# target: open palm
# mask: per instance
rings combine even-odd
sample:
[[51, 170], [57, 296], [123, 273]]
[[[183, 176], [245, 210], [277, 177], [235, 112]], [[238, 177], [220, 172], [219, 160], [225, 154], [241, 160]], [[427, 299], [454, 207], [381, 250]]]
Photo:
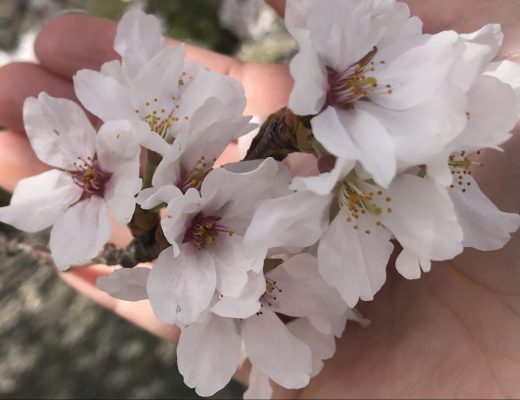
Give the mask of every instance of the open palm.
[[[520, 397], [520, 235], [516, 234], [502, 251], [485, 253], [468, 250], [453, 261], [434, 264], [432, 271], [416, 281], [406, 281], [389, 266], [387, 283], [372, 302], [361, 304], [359, 308], [373, 322], [369, 328], [349, 324], [335, 355], [306, 389], [296, 392], [277, 389], [277, 397], [331, 398], [360, 397]], [[10, 190], [20, 178], [39, 172], [46, 167], [36, 160], [21, 132], [23, 128], [21, 114], [23, 99], [44, 90], [55, 96], [74, 98], [71, 77], [79, 68], [99, 68], [101, 63], [117, 56], [111, 49], [115, 32], [115, 23], [80, 15], [69, 15], [54, 19], [39, 34], [36, 49], [41, 64], [14, 63], [0, 69], [0, 124], [13, 130], [0, 134], [0, 184]], [[447, 28], [469, 33], [485, 23], [501, 22], [506, 35], [503, 57], [520, 60], [520, 26], [515, 25], [520, 18], [520, 4], [514, 0], [458, 0], [410, 0], [411, 12], [425, 20], [425, 30], [432, 32]], [[285, 105], [292, 84], [286, 66], [240, 63], [233, 59], [196, 48], [188, 48], [188, 57], [198, 59], [210, 68], [242, 80], [248, 99], [248, 113], [266, 115]], [[505, 145], [506, 153], [491, 152], [481, 155], [484, 166], [474, 172], [481, 187], [502, 210], [520, 212], [520, 139], [518, 135]], [[110, 271], [107, 267], [93, 266], [62, 275], [64, 279], [79, 290], [133, 322], [169, 340], [177, 340], [177, 329], [156, 321], [147, 302], [128, 303], [113, 299], [95, 289], [95, 278]], [[123, 245], [128, 238], [128, 232], [117, 231], [113, 240]], [[283, 11], [283, 1], [270, 1], [275, 8]], [[226, 155], [228, 161], [237, 155], [232, 147]]]

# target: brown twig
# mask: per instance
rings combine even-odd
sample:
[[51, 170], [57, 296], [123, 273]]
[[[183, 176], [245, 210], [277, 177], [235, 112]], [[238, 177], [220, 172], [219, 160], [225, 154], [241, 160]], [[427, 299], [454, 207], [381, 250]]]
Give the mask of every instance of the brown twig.
[[287, 108], [283, 108], [278, 111], [270, 115], [260, 128], [259, 132], [252, 142], [247, 154], [245, 160], [265, 159], [271, 157], [281, 162], [288, 154], [295, 152], [314, 152], [312, 138], [312, 133], [310, 129], [303, 124], [300, 118], [293, 113]]
[[[161, 250], [155, 237], [156, 232], [149, 232], [149, 233], [133, 240], [129, 245], [122, 249], [116, 248], [113, 244], [109, 243], [105, 245], [97, 257], [93, 258], [87, 265], [96, 264], [103, 264], [111, 266], [119, 265], [125, 268], [131, 268], [140, 263], [154, 261], [157, 257]], [[54, 266], [54, 264], [49, 248], [31, 242], [28, 236], [19, 236], [11, 237], [11, 233], [0, 230], [0, 255], [13, 256], [21, 254], [25, 254], [36, 260], [41, 264]], [[80, 267], [85, 265], [74, 266]]]

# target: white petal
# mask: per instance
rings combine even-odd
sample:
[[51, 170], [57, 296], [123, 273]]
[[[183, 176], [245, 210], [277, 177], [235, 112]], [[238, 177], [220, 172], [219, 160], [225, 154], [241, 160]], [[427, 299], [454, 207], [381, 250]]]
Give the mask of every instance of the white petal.
[[288, 329], [297, 337], [308, 345], [312, 352], [313, 364], [311, 377], [315, 376], [320, 372], [324, 365], [323, 360], [329, 359], [334, 355], [336, 348], [335, 339], [333, 334], [324, 334], [315, 329], [311, 323], [305, 318], [299, 318], [287, 324]]
[[139, 191], [141, 187], [141, 180], [138, 176], [138, 166], [136, 169], [131, 165], [124, 169], [120, 168], [117, 172], [113, 173], [110, 179], [105, 186], [104, 198], [108, 207], [111, 211], [114, 218], [119, 224], [124, 225], [128, 224], [131, 220], [135, 210], [136, 202], [135, 196]]
[[268, 376], [255, 367], [251, 367], [249, 378], [248, 387], [246, 391], [244, 392], [243, 397], [245, 400], [250, 399], [271, 399], [273, 394], [272, 387]]
[[394, 143], [384, 126], [373, 116], [361, 109], [347, 110], [336, 110], [330, 107], [311, 121], [314, 134], [320, 143], [331, 153], [347, 160], [359, 160], [365, 169], [374, 176], [374, 180], [383, 186], [387, 186], [395, 174], [396, 166]]
[[114, 60], [106, 62], [101, 66], [100, 71], [102, 74], [110, 77], [114, 79], [123, 85], [127, 85], [127, 80], [123, 72], [120, 60]]
[[161, 226], [166, 239], [173, 245], [180, 245], [182, 242], [186, 232], [186, 228], [192, 218], [201, 211], [205, 204], [204, 200], [200, 196], [199, 192], [195, 189], [191, 188], [182, 196], [173, 198], [169, 203], [167, 208], [168, 216], [161, 220]]
[[257, 209], [245, 236], [245, 245], [249, 248], [266, 250], [270, 248], [275, 248], [287, 246], [292, 247], [306, 247], [315, 243], [321, 236], [328, 224], [330, 203], [333, 195], [325, 196], [319, 196], [311, 192], [297, 192], [287, 196], [264, 201]]
[[254, 367], [270, 377], [273, 381], [288, 389], [295, 389], [303, 387], [308, 384], [312, 370], [312, 355], [308, 346], [299, 339], [295, 337], [272, 311], [264, 310], [260, 316], [252, 316], [243, 322], [242, 334], [248, 357]]
[[345, 324], [349, 321], [353, 321], [357, 323], [364, 328], [368, 327], [372, 322], [368, 319], [363, 317], [363, 315], [356, 309], [347, 309], [344, 315], [344, 320], [340, 320], [335, 328], [334, 335], [337, 337], [341, 337], [345, 328]]
[[248, 277], [248, 271], [254, 270], [258, 272], [263, 266], [264, 257], [255, 257], [243, 247], [243, 238], [238, 235], [228, 236], [224, 233], [217, 238], [216, 246], [210, 249], [214, 260], [217, 277], [217, 289], [223, 296], [239, 297], [247, 283]]
[[482, 72], [490, 61], [495, 57], [502, 43], [504, 37], [499, 24], [489, 24], [484, 26], [479, 30], [473, 33], [460, 35], [459, 44], [461, 50], [460, 59], [455, 65], [452, 74], [451, 80], [464, 91], [468, 91], [474, 83], [476, 79]]
[[127, 121], [112, 121], [104, 124], [101, 128], [96, 138], [96, 144], [98, 157], [101, 167], [106, 171], [112, 174], [105, 186], [104, 197], [117, 222], [121, 224], [125, 224], [129, 223], [133, 215], [136, 203], [135, 196], [139, 191], [141, 187], [141, 180], [139, 177], [139, 160], [140, 148], [131, 128], [134, 126]]
[[101, 290], [109, 294], [115, 298], [126, 301], [136, 301], [148, 299], [148, 295], [146, 289], [146, 283], [151, 269], [136, 267], [134, 268], [125, 268], [114, 270], [109, 276], [102, 276], [97, 278], [97, 287]]
[[384, 126], [394, 143], [396, 156], [402, 168], [423, 164], [426, 160], [444, 150], [447, 144], [460, 134], [467, 124], [467, 118], [465, 113], [468, 109], [466, 95], [462, 90], [451, 84], [445, 84], [439, 90], [437, 94], [425, 102], [408, 110], [397, 111], [383, 108], [371, 102], [359, 102], [355, 108], [365, 111], [375, 118]]
[[[321, 277], [318, 270], [318, 263], [316, 258], [308, 254], [300, 254], [290, 258], [282, 264], [267, 274], [268, 279], [277, 283], [272, 292], [265, 293], [271, 298], [277, 298], [272, 300], [272, 309], [285, 315], [296, 317], [307, 317], [318, 331], [324, 334], [332, 334], [333, 326], [336, 320], [340, 319], [346, 309], [346, 305], [340, 295], [329, 286]], [[277, 288], [282, 291], [278, 292]]]
[[519, 108], [519, 114], [520, 112], [520, 65], [510, 61], [506, 60], [505, 61], [497, 62], [489, 64], [485, 75], [492, 76], [509, 85], [513, 88], [517, 97], [517, 104]]
[[391, 236], [383, 227], [377, 226], [368, 218], [363, 216], [356, 221], [359, 229], [354, 228], [354, 223], [345, 221], [347, 217], [345, 211], [340, 211], [320, 240], [318, 248], [319, 271], [324, 280], [339, 291], [343, 298], [350, 307], [354, 307], [359, 299], [366, 300], [372, 300], [386, 280], [386, 267], [390, 256], [393, 250], [393, 245], [389, 241]]
[[[350, 136], [358, 151], [358, 158], [364, 169], [372, 175], [374, 180], [379, 184], [385, 187], [389, 185], [396, 172], [396, 153], [395, 144], [384, 125], [380, 122], [376, 116], [370, 115], [360, 108], [353, 111], [337, 111], [339, 119], [344, 127], [345, 133]], [[353, 159], [347, 156], [346, 159]]]
[[377, 43], [377, 48], [383, 48], [398, 40], [420, 35], [422, 34], [422, 21], [417, 17], [410, 17], [410, 11], [407, 4], [400, 2], [381, 0], [383, 1], [376, 1], [375, 14], [373, 18], [375, 24], [379, 25], [378, 28], [386, 30], [384, 34]]
[[415, 255], [409, 251], [405, 249], [403, 249], [397, 258], [395, 264], [396, 268], [401, 275], [407, 279], [413, 280], [414, 279], [419, 279], [421, 275], [421, 271], [428, 272], [431, 268], [431, 260], [421, 260]]
[[96, 71], [84, 69], [77, 72], [73, 78], [75, 93], [82, 104], [86, 109], [104, 121], [116, 120], [132, 118], [134, 113], [130, 97], [129, 89], [115, 79]]
[[384, 87], [388, 84], [392, 85], [392, 93], [388, 94], [385, 90], [376, 91], [369, 95], [371, 100], [383, 107], [398, 110], [404, 110], [418, 105], [430, 98], [444, 82], [455, 60], [454, 44], [458, 38], [455, 32], [446, 31], [432, 36], [423, 35], [406, 39], [384, 49], [377, 55], [377, 60], [381, 59], [387, 62], [377, 72], [377, 79], [380, 87]]
[[464, 232], [464, 238], [463, 243], [465, 247], [472, 247], [484, 251], [498, 250], [504, 246], [510, 239], [510, 234], [517, 231], [520, 225], [520, 216], [517, 214], [502, 212], [495, 205], [480, 189], [476, 181], [471, 177], [465, 177], [465, 183], [471, 183], [464, 193], [457, 187], [453, 188], [449, 191], [451, 197], [454, 203], [459, 220]]
[[117, 171], [119, 167], [124, 164], [131, 163], [139, 165], [139, 159], [140, 151], [139, 140], [137, 136], [134, 132], [134, 125], [126, 120], [120, 120], [107, 122], [102, 125], [96, 137], [96, 149], [99, 162], [104, 169], [110, 172]]
[[23, 114], [25, 129], [32, 146], [39, 159], [48, 164], [63, 169], [73, 169], [73, 163], [79, 158], [86, 159], [95, 155], [95, 138], [96, 132], [83, 111], [79, 105], [71, 100], [54, 98], [43, 92], [36, 98], [30, 97], [25, 100], [23, 110]]
[[328, 87], [327, 76], [327, 72], [318, 55], [312, 46], [311, 41], [306, 32], [300, 32], [297, 38], [299, 45], [299, 52], [292, 60], [290, 64], [290, 71], [294, 81], [294, 86], [291, 92], [289, 100], [289, 108], [298, 115], [315, 115], [322, 109], [326, 99]]
[[[233, 139], [243, 135], [253, 129], [254, 125], [248, 123], [251, 118], [242, 116], [242, 106], [236, 107], [236, 103], [242, 103], [243, 95], [242, 89], [238, 90], [233, 86], [224, 89], [235, 93], [235, 98], [228, 99], [232, 104], [225, 103], [219, 99], [212, 97], [208, 99], [196, 110], [187, 114], [190, 118], [189, 130], [180, 130], [175, 145], [183, 149], [182, 156], [182, 163], [185, 169], [189, 171], [195, 168], [200, 160], [204, 158], [208, 161], [214, 160], [218, 158]], [[190, 94], [193, 89], [191, 85], [195, 84], [200, 81], [198, 79], [190, 85]]]
[[111, 226], [108, 214], [108, 210], [103, 199], [95, 196], [81, 201], [70, 207], [55, 223], [51, 232], [49, 245], [53, 259], [57, 267], [61, 270], [66, 270], [72, 265], [79, 265], [87, 262], [96, 256], [109, 239], [111, 234]]
[[169, 147], [164, 154], [162, 159], [156, 169], [152, 179], [152, 183], [154, 187], [159, 188], [168, 185], [180, 185], [183, 177], [183, 171], [185, 175], [188, 170], [182, 163], [182, 157], [184, 150], [187, 146], [177, 138], [174, 145]]
[[297, 176], [293, 178], [290, 189], [299, 191], [308, 190], [322, 196], [331, 193], [336, 184], [340, 181], [353, 169], [355, 162], [338, 158], [335, 162], [334, 168], [329, 172], [322, 173], [317, 176], [301, 177]]
[[194, 323], [184, 328], [181, 333], [177, 349], [177, 359], [179, 371], [184, 376], [184, 383], [188, 386], [195, 389], [197, 394], [201, 396], [210, 396], [222, 388], [229, 382], [239, 366], [241, 339], [234, 319], [223, 318], [210, 314], [203, 323]]
[[158, 114], [163, 108], [168, 112], [173, 111], [177, 114], [172, 97], [178, 96], [179, 84], [179, 79], [182, 72], [184, 60], [185, 50], [183, 45], [176, 45], [164, 48], [150, 60], [143, 67], [137, 76], [131, 83], [130, 89], [134, 107], [140, 110], [143, 118], [145, 114], [150, 114], [155, 110]]
[[[366, 55], [379, 41], [385, 34], [389, 26], [385, 23], [374, 23], [374, 1], [336, 0], [329, 0], [325, 8], [322, 2], [314, 1], [307, 14], [307, 26], [311, 34], [314, 46], [328, 66], [338, 71], [343, 71]], [[356, 40], [352, 40], [355, 36]]]
[[286, 27], [292, 33], [293, 28], [300, 29], [305, 29], [306, 25], [307, 15], [312, 4], [314, 0], [287, 0], [286, 5], [284, 18]]
[[491, 76], [480, 76], [476, 81], [468, 93], [469, 103], [468, 107], [469, 119], [466, 129], [453, 143], [454, 148], [478, 149], [485, 148], [497, 148], [511, 137], [510, 133], [516, 125], [519, 116], [516, 96], [512, 88], [508, 85]]
[[164, 157], [168, 155], [172, 148], [177, 148], [178, 144], [176, 142], [175, 147], [171, 145], [161, 136], [154, 131], [152, 131], [150, 127], [147, 123], [142, 120], [133, 120], [132, 122], [135, 127], [135, 131], [136, 135], [138, 135], [140, 143], [145, 148], [155, 152]]
[[161, 204], [167, 204], [174, 199], [183, 196], [182, 192], [175, 186], [171, 185], [168, 185], [157, 188], [146, 188], [141, 191], [135, 201], [143, 207], [141, 208], [149, 210]]
[[114, 45], [114, 49], [121, 55], [126, 74], [130, 77], [134, 77], [138, 73], [140, 68], [144, 65], [164, 47], [165, 40], [162, 35], [160, 22], [156, 17], [146, 14], [137, 8], [129, 11], [123, 16], [118, 25]]
[[356, 160], [360, 157], [359, 152], [349, 133], [342, 124], [339, 118], [338, 113], [333, 107], [329, 107], [311, 120], [312, 130], [316, 138], [328, 151], [337, 156], [349, 160]]
[[[244, 172], [233, 172], [226, 168], [219, 168], [211, 172], [205, 179], [201, 188], [202, 198], [211, 199], [207, 206], [217, 210], [225, 206], [223, 217], [228, 221], [238, 220], [245, 221], [247, 226], [257, 205], [264, 200], [281, 196], [290, 193], [288, 188], [290, 180], [290, 174], [286, 167], [272, 158], [267, 158], [256, 169]], [[236, 231], [243, 233], [237, 225], [230, 226]], [[241, 190], [245, 186], [249, 190]]]
[[442, 186], [447, 187], [452, 183], [453, 179], [453, 174], [451, 173], [451, 169], [448, 162], [451, 152], [450, 147], [443, 152], [440, 153], [426, 162], [427, 172], [428, 177], [429, 177]]
[[249, 317], [258, 312], [261, 305], [259, 300], [261, 295], [265, 292], [266, 286], [265, 279], [263, 273], [259, 273], [249, 272], [247, 285], [244, 288], [240, 297], [239, 298], [227, 297], [223, 297], [214, 304], [211, 311], [223, 317], [238, 318], [244, 319]]
[[[458, 222], [453, 205], [445, 189], [438, 187], [430, 180], [407, 174], [403, 174], [396, 178], [388, 190], [383, 193], [383, 197], [387, 195], [390, 201], [381, 206], [383, 211], [380, 218], [383, 223], [395, 236], [402, 246], [417, 255], [420, 259], [429, 260], [442, 260], [451, 259], [462, 251], [462, 230]], [[387, 207], [392, 212], [386, 212]]]
[[147, 289], [151, 304], [155, 314], [162, 322], [184, 325], [194, 322], [202, 312], [208, 308], [215, 292], [216, 282], [215, 266], [212, 259], [206, 251], [198, 251], [186, 245], [182, 247], [179, 257], [175, 257], [171, 247], [162, 251], [149, 276], [147, 284]]
[[220, 120], [232, 119], [241, 116], [245, 108], [246, 102], [243, 86], [237, 81], [229, 77], [222, 74], [206, 70], [199, 70], [193, 78], [188, 84], [182, 85], [185, 89], [182, 95], [177, 113], [182, 116], [191, 116], [208, 100], [217, 100], [220, 104], [220, 119], [218, 117], [218, 109], [212, 109], [204, 119], [200, 114], [198, 119], [190, 122], [190, 126], [196, 124], [199, 131], [205, 126], [207, 127]]
[[81, 197], [82, 191], [78, 186], [74, 184], [70, 175], [57, 170], [50, 170], [39, 175], [21, 180], [17, 185], [11, 199], [11, 205], [0, 208], [0, 221], [11, 225], [21, 230], [28, 232], [36, 232], [47, 228], [53, 224], [60, 215], [64, 214], [68, 207], [77, 201]]

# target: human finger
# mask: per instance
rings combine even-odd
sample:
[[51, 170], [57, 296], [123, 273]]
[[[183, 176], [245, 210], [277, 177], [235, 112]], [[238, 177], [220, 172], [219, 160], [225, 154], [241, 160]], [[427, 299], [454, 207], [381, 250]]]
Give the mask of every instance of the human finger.
[[[35, 50], [43, 68], [66, 79], [70, 79], [78, 70], [86, 68], [99, 69], [102, 63], [118, 57], [113, 48], [114, 39], [117, 26], [115, 22], [83, 15], [66, 15], [55, 18], [45, 25], [36, 39]], [[289, 93], [292, 87], [292, 83], [287, 66], [283, 65], [243, 63], [236, 59], [204, 49], [186, 45], [186, 59], [191, 60], [197, 60], [211, 70], [225, 74], [239, 81], [243, 84], [248, 101], [246, 113], [256, 114], [261, 116], [265, 116], [286, 105]], [[169, 44], [178, 43], [174, 40], [170, 40]]]
[[[70, 79], [78, 70], [86, 68], [98, 70], [104, 62], [120, 58], [113, 48], [117, 26], [116, 22], [102, 18], [98, 18], [80, 14], [70, 14], [59, 16], [49, 21], [38, 34], [35, 44], [35, 52], [43, 67], [56, 74], [66, 79]], [[234, 74], [235, 67], [240, 69], [239, 61], [231, 57], [193, 46], [186, 45], [186, 58], [201, 61], [208, 69], [227, 74]], [[181, 43], [170, 38], [169, 44], [176, 44]]]
[[284, 16], [285, 8], [285, 0], [265, 0], [266, 3], [270, 6], [282, 17]]
[[74, 91], [71, 83], [47, 71], [38, 65], [25, 62], [16, 62], [4, 66], [0, 68], [0, 126], [14, 130], [18, 132], [23, 132], [23, 120], [22, 116], [23, 104], [26, 98], [31, 96], [35, 96], [44, 91], [52, 96], [73, 99], [75, 99]]
[[8, 131], [0, 132], [0, 187], [7, 191], [12, 192], [18, 181], [26, 177], [38, 174], [49, 168], [39, 160], [34, 153], [26, 137], [16, 132]]
[[[520, 40], [520, 28], [517, 21], [520, 16], [520, 3], [516, 0], [496, 0], [492, 2], [484, 0], [460, 0], [456, 1], [448, 0], [403, 0], [411, 8], [411, 14], [419, 17], [423, 21], [425, 33], [434, 33], [444, 30], [453, 29], [462, 33], [467, 33], [479, 29], [482, 25], [490, 23], [500, 23], [506, 35], [500, 57], [515, 60], [520, 60], [519, 44]], [[266, 0], [280, 15], [284, 15], [286, 0]]]
[[129, 302], [116, 299], [101, 291], [96, 286], [97, 277], [109, 275], [114, 269], [100, 264], [87, 267], [80, 268], [69, 272], [61, 272], [60, 277], [68, 284], [81, 293], [97, 303], [108, 309], [137, 326], [151, 333], [174, 343], [178, 342], [179, 330], [176, 326], [163, 323], [156, 318], [148, 301]]

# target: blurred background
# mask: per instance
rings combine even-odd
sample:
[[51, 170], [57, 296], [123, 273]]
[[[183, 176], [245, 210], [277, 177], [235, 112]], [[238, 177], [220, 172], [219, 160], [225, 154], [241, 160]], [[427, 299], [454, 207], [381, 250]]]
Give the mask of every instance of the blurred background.
[[[74, 292], [58, 278], [50, 267], [25, 254], [10, 253], [0, 245], [0, 398], [197, 398], [195, 392], [184, 386], [176, 365], [175, 347], [133, 326]], [[245, 61], [270, 62], [285, 62], [295, 50], [295, 44], [284, 29], [282, 22], [273, 11], [259, 0], [0, 0], [0, 66], [14, 60], [34, 60], [32, 48], [36, 33], [46, 21], [61, 13], [78, 12], [118, 20], [129, 7], [138, 7], [162, 19], [166, 35], [194, 44], [235, 56]], [[45, 233], [28, 236], [0, 223], [0, 231], [12, 238], [21, 238], [36, 245], [45, 245], [47, 238]], [[232, 382], [214, 398], [241, 398], [244, 389], [237, 383]], [[0, 190], [0, 207], [9, 204], [9, 194]]]

